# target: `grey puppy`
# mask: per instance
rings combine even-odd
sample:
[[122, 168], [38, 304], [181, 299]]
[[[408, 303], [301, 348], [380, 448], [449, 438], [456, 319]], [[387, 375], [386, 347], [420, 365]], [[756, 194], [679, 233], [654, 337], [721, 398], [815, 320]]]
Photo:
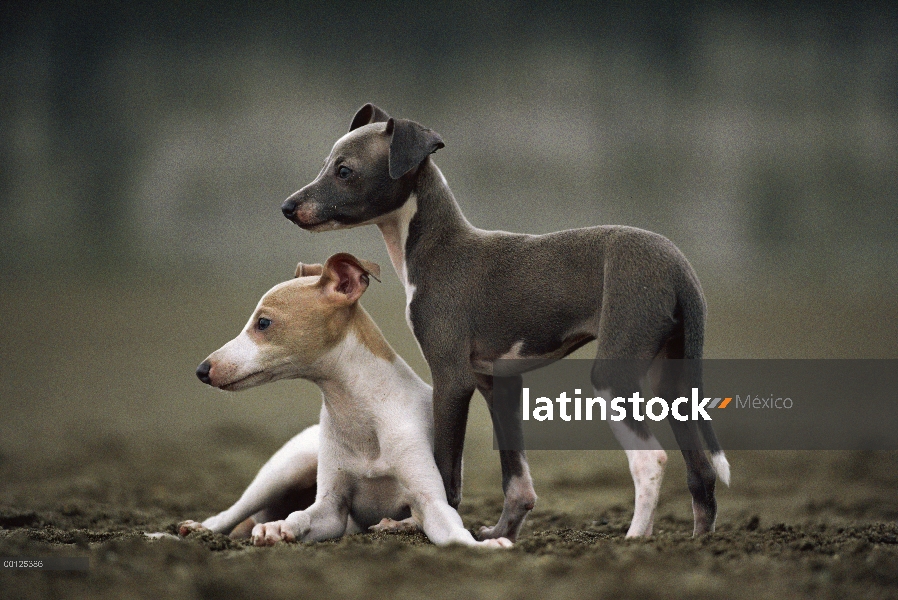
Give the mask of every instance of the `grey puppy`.
[[[644, 359], [646, 370], [610, 369], [608, 361], [596, 360], [591, 377], [596, 392], [604, 398], [631, 396], [648, 377], [656, 394], [667, 398], [688, 395], [692, 387], [702, 391], [701, 368], [683, 369], [668, 359], [701, 359], [706, 308], [698, 278], [684, 255], [665, 237], [632, 227], [604, 226], [533, 235], [481, 230], [471, 225], [462, 214], [446, 180], [429, 155], [445, 145], [437, 133], [413, 121], [393, 118], [369, 103], [355, 114], [348, 133], [337, 141], [316, 179], [287, 199], [281, 207], [284, 215], [305, 230], [320, 231], [376, 224], [382, 231], [391, 260], [406, 290], [408, 322], [431, 369], [434, 387], [435, 456], [451, 505], [456, 508], [461, 500], [462, 454], [469, 401], [477, 388], [489, 404], [497, 430], [510, 425], [497, 423], [493, 403], [493, 361], [504, 358], [527, 358], [521, 365], [543, 364], [565, 356], [591, 340], [598, 340], [597, 359]], [[713, 531], [716, 518], [715, 475], [728, 484], [729, 466], [709, 422], [668, 419], [686, 462], [694, 516], [694, 535]], [[636, 494], [634, 515], [627, 536], [650, 536], [667, 454], [644, 423], [629, 419], [610, 425], [627, 454]], [[480, 538], [515, 537], [537, 498], [523, 450], [500, 450], [505, 502], [498, 524], [480, 529]], [[713, 467], [702, 445], [702, 437], [712, 455]]]

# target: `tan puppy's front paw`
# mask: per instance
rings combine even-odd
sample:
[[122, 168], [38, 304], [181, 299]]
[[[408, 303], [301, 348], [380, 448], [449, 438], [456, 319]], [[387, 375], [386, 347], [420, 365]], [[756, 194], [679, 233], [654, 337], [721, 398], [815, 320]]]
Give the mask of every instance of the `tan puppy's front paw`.
[[184, 537], [193, 531], [202, 531], [207, 529], [201, 523], [191, 520], [186, 520], [179, 523], [178, 526], [178, 535]]
[[509, 548], [513, 547], [513, 542], [507, 538], [503, 537], [488, 539], [478, 542], [478, 546], [486, 548]]
[[378, 532], [414, 532], [419, 530], [418, 523], [411, 517], [403, 520], [398, 521], [388, 518], [383, 518], [378, 524], [368, 527], [369, 531]]
[[252, 541], [255, 546], [272, 546], [281, 541], [290, 542], [296, 541], [296, 534], [292, 525], [285, 520], [271, 522], [258, 524], [253, 527], [252, 532]]

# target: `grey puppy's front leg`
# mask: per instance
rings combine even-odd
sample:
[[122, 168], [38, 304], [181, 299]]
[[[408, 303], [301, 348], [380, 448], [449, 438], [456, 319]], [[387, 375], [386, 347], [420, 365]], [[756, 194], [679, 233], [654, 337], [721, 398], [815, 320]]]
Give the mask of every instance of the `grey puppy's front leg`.
[[499, 447], [503, 492], [505, 496], [502, 513], [498, 522], [492, 527], [481, 527], [478, 534], [479, 539], [507, 538], [514, 543], [528, 514], [534, 507], [537, 499], [524, 450], [522, 424], [521, 420], [510, 414], [509, 408], [513, 406], [519, 397], [522, 380], [520, 376], [514, 377], [517, 392], [507, 391], [511, 396], [498, 398], [494, 395], [492, 376], [477, 375], [477, 387], [486, 401], [490, 411], [495, 434]]
[[440, 376], [434, 369], [433, 405], [434, 427], [434, 458], [443, 481], [449, 505], [457, 509], [461, 501], [462, 487], [462, 459], [469, 406], [475, 387], [473, 381], [468, 385], [464, 385], [464, 378]]

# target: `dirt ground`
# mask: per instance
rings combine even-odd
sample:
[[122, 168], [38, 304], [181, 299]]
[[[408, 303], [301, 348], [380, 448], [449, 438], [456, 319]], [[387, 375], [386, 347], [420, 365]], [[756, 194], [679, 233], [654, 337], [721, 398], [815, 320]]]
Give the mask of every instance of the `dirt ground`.
[[[717, 533], [693, 540], [681, 461], [672, 461], [653, 538], [637, 542], [623, 538], [632, 511], [627, 467], [616, 453], [532, 453], [537, 489], [542, 496], [516, 547], [508, 551], [482, 551], [459, 548], [437, 549], [420, 534], [369, 534], [321, 544], [292, 544], [264, 550], [211, 533], [193, 534], [185, 541], [143, 539], [141, 532], [173, 531], [173, 524], [184, 517], [203, 517], [228, 505], [278, 443], [236, 425], [218, 428], [199, 441], [139, 446], [117, 437], [83, 444], [60, 463], [24, 470], [17, 467], [16, 456], [2, 458], [3, 503], [0, 507], [0, 556], [91, 556], [88, 573], [0, 571], [0, 595], [11, 598], [82, 597], [198, 598], [379, 597], [464, 598], [584, 597], [879, 598], [898, 597], [898, 507], [894, 491], [898, 482], [898, 457], [893, 454], [845, 453], [733, 453], [733, 490], [721, 490], [719, 528]], [[496, 519], [502, 507], [498, 484], [470, 477], [461, 514], [472, 529]]]
[[[194, 380], [192, 370], [203, 357], [236, 334], [263, 289], [238, 289], [223, 309], [213, 301], [220, 289], [205, 293], [132, 282], [109, 282], [106, 287], [27, 287], [4, 295], [0, 328], [4, 350], [0, 452], [0, 557], [90, 556], [88, 572], [25, 572], [0, 569], [0, 598], [291, 598], [295, 597], [436, 598], [714, 598], [898, 598], [898, 452], [731, 452], [732, 488], [719, 487], [718, 532], [693, 540], [692, 517], [682, 458], [671, 451], [653, 538], [629, 541], [623, 537], [632, 514], [632, 488], [623, 452], [531, 452], [531, 464], [539, 500], [516, 546], [507, 552], [434, 547], [421, 534], [362, 534], [327, 543], [258, 548], [210, 533], [195, 533], [183, 541], [146, 539], [142, 532], [172, 531], [179, 520], [204, 518], [232, 504], [263, 462], [293, 433], [313, 420], [319, 404], [312, 386], [289, 381], [242, 394], [215, 393]], [[482, 400], [475, 396], [467, 441], [462, 516], [469, 529], [494, 522], [501, 510], [500, 476]], [[400, 353], [411, 357], [414, 345], [399, 325], [383, 328]], [[395, 303], [388, 289], [381, 301], [368, 301], [369, 309], [382, 326]], [[859, 349], [876, 336], [892, 336], [880, 324], [854, 342]], [[751, 345], [747, 330], [733, 331], [728, 339]], [[708, 335], [726, 338], [719, 320]], [[21, 336], [23, 314], [32, 332]], [[893, 346], [880, 346], [882, 355], [892, 356]], [[410, 363], [424, 374], [422, 363], [412, 356]], [[107, 300], [113, 289], [118, 294], [114, 308]], [[768, 333], [760, 336], [770, 345], [778, 341]]]

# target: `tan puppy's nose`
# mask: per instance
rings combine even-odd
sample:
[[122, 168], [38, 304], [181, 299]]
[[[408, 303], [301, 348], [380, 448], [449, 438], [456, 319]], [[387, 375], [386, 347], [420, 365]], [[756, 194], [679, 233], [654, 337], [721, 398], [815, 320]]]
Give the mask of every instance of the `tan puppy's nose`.
[[197, 367], [196, 372], [197, 377], [204, 383], [211, 385], [211, 379], [209, 375], [211, 368], [211, 363], [207, 361], [204, 361]]

